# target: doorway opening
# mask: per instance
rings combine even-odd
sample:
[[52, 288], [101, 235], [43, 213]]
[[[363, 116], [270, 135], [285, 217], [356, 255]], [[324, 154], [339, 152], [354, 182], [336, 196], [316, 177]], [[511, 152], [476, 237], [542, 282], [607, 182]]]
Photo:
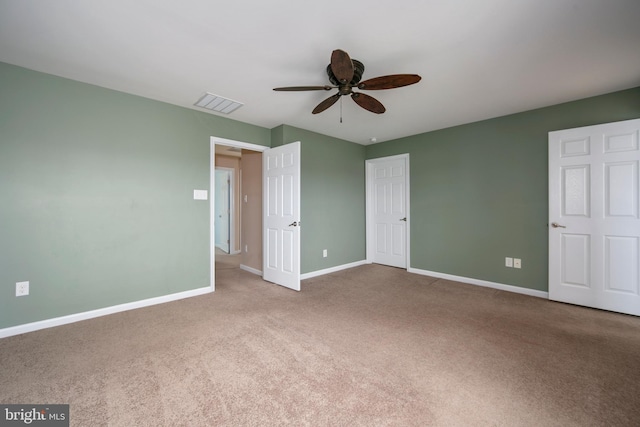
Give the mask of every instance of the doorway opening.
[[216, 137], [211, 137], [210, 146], [210, 186], [211, 190], [210, 203], [210, 277], [211, 288], [215, 291], [215, 277], [216, 269], [242, 269], [262, 276], [262, 153], [269, 147]]

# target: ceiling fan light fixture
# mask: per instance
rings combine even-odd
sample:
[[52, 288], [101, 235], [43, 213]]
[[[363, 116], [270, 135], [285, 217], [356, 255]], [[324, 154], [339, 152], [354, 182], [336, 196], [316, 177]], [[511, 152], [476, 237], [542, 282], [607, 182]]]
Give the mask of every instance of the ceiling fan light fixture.
[[[367, 94], [353, 91], [354, 87], [361, 90], [372, 90], [393, 89], [418, 83], [422, 78], [416, 74], [398, 74], [381, 76], [360, 82], [365, 68], [362, 62], [350, 58], [347, 52], [337, 49], [332, 52], [331, 61], [326, 70], [329, 80], [334, 86], [295, 86], [274, 88], [275, 91], [309, 91], [338, 89], [337, 93], [326, 99], [315, 107], [311, 114], [317, 114], [324, 111], [330, 107], [345, 95], [350, 95], [357, 105], [375, 114], [383, 114], [387, 109], [378, 100]], [[340, 120], [342, 123], [342, 114]]]
[[224, 97], [207, 92], [194, 104], [196, 106], [225, 114], [229, 114], [245, 104]]

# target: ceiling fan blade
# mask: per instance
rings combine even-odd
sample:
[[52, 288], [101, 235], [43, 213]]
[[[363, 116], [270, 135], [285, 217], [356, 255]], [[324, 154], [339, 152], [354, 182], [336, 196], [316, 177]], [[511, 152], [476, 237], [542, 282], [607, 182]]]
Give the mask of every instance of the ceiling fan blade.
[[385, 107], [378, 101], [374, 98], [370, 96], [363, 93], [353, 93], [352, 98], [358, 105], [365, 109], [369, 111], [377, 114], [381, 114], [386, 111]]
[[324, 86], [306, 86], [284, 87], [280, 87], [272, 89], [275, 91], [303, 91], [322, 90], [326, 90], [326, 91], [336, 88], [333, 86], [326, 85]]
[[350, 57], [345, 51], [339, 49], [332, 51], [331, 60], [331, 70], [335, 76], [340, 82], [344, 84], [348, 83], [352, 80], [354, 73], [354, 67]]
[[357, 87], [363, 90], [374, 90], [391, 89], [411, 85], [417, 83], [421, 80], [421, 76], [414, 74], [397, 74], [395, 75], [390, 75], [373, 78], [359, 83]]
[[340, 97], [340, 93], [338, 93], [326, 99], [316, 106], [314, 110], [313, 109], [312, 114], [317, 114], [327, 109], [333, 105]]

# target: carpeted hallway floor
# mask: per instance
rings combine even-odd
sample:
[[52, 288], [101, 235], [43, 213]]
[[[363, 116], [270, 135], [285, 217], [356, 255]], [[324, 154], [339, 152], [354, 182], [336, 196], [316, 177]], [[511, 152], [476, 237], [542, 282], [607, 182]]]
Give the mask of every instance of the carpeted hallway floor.
[[376, 265], [368, 265], [304, 281], [301, 293], [263, 282], [259, 277], [235, 268], [219, 269], [216, 293], [95, 319], [0, 340], [0, 403], [70, 403], [72, 426], [272, 426], [640, 426], [640, 318], [550, 302], [542, 299], [409, 274], [402, 270]]

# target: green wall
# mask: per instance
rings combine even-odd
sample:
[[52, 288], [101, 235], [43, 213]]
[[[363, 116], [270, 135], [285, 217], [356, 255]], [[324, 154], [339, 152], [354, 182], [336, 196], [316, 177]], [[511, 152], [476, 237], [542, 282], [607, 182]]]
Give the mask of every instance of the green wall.
[[[411, 203], [411, 268], [426, 270], [546, 291], [548, 287], [548, 241], [547, 232], [548, 208], [548, 132], [558, 130], [640, 117], [640, 87], [633, 89], [427, 133], [367, 146], [366, 155], [368, 159], [404, 153], [410, 153]], [[505, 256], [522, 258], [522, 269], [504, 268]]]
[[[209, 286], [209, 203], [193, 200], [193, 189], [209, 189], [209, 143], [212, 135], [270, 146], [270, 130], [220, 117], [0, 63], [0, 328], [6, 327]], [[30, 296], [15, 298], [16, 281], [30, 281]]]
[[[365, 147], [357, 144], [293, 127], [285, 125], [272, 129], [272, 147], [301, 140], [301, 272], [305, 273], [365, 260], [366, 256], [365, 243]], [[322, 250], [327, 249], [328, 257], [323, 259]]]
[[[209, 284], [209, 203], [192, 200], [193, 189], [209, 189], [209, 140], [211, 135], [268, 146], [302, 141], [301, 272], [306, 273], [365, 260], [365, 159], [404, 153], [411, 155], [411, 267], [542, 290], [547, 290], [547, 135], [549, 131], [640, 117], [640, 88], [409, 137], [366, 147], [285, 125], [270, 130], [224, 118], [0, 63], [0, 329], [32, 322], [204, 287]], [[29, 280], [32, 286], [29, 297], [15, 298], [15, 282]], [[522, 270], [503, 268], [504, 256], [522, 257]], [[330, 256], [322, 258], [322, 250], [327, 249]]]

